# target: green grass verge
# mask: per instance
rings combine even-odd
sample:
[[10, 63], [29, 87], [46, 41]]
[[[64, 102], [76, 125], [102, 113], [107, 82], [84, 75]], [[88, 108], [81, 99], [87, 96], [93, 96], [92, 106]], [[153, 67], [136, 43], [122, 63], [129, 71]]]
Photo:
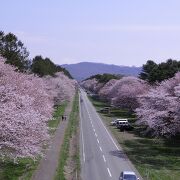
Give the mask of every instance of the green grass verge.
[[[40, 157], [35, 161], [29, 158], [19, 158], [18, 160], [18, 164], [14, 164], [12, 160], [7, 159], [3, 161], [1, 159], [0, 162], [0, 180], [30, 180], [39, 163], [40, 159]], [[65, 103], [56, 107], [54, 112], [53, 115], [53, 120], [48, 121], [48, 126], [50, 129], [49, 133], [52, 134], [54, 133], [61, 119], [61, 117], [64, 113], [64, 111], [67, 105], [66, 101]]]
[[[100, 114], [106, 125], [108, 127], [123, 149], [142, 176], [144, 180], [179, 180], [180, 174], [180, 140], [178, 139], [169, 140], [163, 139], [156, 139], [139, 136], [136, 127], [134, 131], [126, 132], [120, 132], [115, 126], [110, 126], [110, 121], [115, 117], [110, 115], [100, 113]], [[98, 111], [100, 107], [102, 108], [106, 106], [103, 102], [97, 101], [90, 99]], [[123, 118], [125, 116], [121, 116], [122, 110], [119, 110], [118, 116], [114, 116]], [[134, 122], [133, 117], [127, 118]]]
[[63, 104], [56, 106], [54, 111], [52, 120], [49, 120], [48, 122], [49, 132], [50, 134], [54, 134], [56, 130], [56, 129], [58, 126], [61, 120], [61, 118], [64, 113], [65, 109], [67, 106], [67, 102], [64, 102]]
[[[65, 180], [64, 168], [66, 164], [67, 160], [69, 156], [69, 152], [70, 140], [72, 136], [72, 135], [77, 133], [77, 129], [79, 121], [79, 101], [78, 94], [76, 94], [73, 102], [72, 109], [72, 110], [70, 114], [68, 125], [65, 132], [63, 144], [62, 144], [59, 158], [59, 162], [58, 167], [56, 171], [55, 180]], [[77, 165], [76, 170], [79, 171], [80, 169], [80, 163], [79, 150], [77, 154], [74, 158], [76, 159]]]
[[32, 159], [28, 158], [20, 158], [18, 164], [14, 164], [12, 160], [7, 160], [7, 158], [4, 162], [0, 161], [0, 179], [5, 180], [17, 180], [21, 179], [19, 178], [20, 176], [22, 180], [27, 180], [31, 179], [32, 175], [34, 171], [37, 167], [39, 160], [33, 161]]

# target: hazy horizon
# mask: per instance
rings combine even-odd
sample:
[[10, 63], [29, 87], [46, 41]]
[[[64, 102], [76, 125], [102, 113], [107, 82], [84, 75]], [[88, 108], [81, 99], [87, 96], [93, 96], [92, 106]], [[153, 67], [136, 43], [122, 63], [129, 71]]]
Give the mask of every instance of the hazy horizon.
[[100, 64], [109, 65], [122, 66], [127, 67], [125, 66], [130, 67], [142, 67], [142, 66], [128, 65], [124, 65], [110, 64], [101, 62], [95, 61], [97, 62], [84, 61], [80, 61], [82, 62], [72, 63], [58, 64], [56, 65], [73, 65], [83, 63], [93, 63]]
[[1, 2], [1, 6], [0, 17], [1, 15], [0, 29], [6, 33], [11, 32], [15, 34], [25, 45], [30, 53], [31, 58], [37, 55], [41, 55], [44, 57], [49, 57], [55, 64], [73, 64], [86, 61], [99, 63], [139, 67], [146, 63], [147, 60], [154, 60], [157, 64], [170, 58], [178, 60], [180, 57], [180, 25], [179, 21], [180, 17], [179, 9], [180, 5], [180, 1], [176, 0], [172, 1], [166, 0], [153, 0], [149, 1], [139, 0], [133, 1], [129, 0], [123, 1], [117, 0], [107, 1], [109, 0], [90, 1], [86, 2], [82, 0], [72, 1], [68, 0], [66, 1], [52, 0], [50, 3], [48, 0], [30, 1], [12, 1], [9, 0]]

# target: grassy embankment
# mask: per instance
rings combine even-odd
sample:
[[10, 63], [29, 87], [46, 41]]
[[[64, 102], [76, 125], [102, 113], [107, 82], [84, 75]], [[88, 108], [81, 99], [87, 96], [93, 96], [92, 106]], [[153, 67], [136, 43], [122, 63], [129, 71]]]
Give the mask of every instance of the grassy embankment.
[[[36, 169], [38, 165], [40, 158], [39, 156], [35, 161], [29, 158], [21, 158], [18, 160], [18, 164], [14, 164], [12, 160], [7, 159], [3, 162], [4, 161], [0, 160], [0, 179], [3, 180], [16, 180], [20, 179], [25, 180], [30, 180], [33, 173]], [[61, 119], [61, 115], [64, 114], [65, 106], [66, 108], [67, 103], [65, 103], [56, 107], [53, 116], [53, 120], [51, 120], [48, 122], [48, 126], [50, 129], [50, 134], [52, 135], [55, 131], [57, 126], [58, 126]]]
[[[67, 128], [65, 132], [63, 144], [62, 144], [59, 158], [59, 162], [58, 167], [56, 173], [55, 180], [65, 180], [66, 178], [67, 173], [71, 173], [71, 175], [73, 175], [77, 177], [77, 179], [79, 179], [80, 165], [79, 143], [79, 133], [78, 129], [79, 127], [79, 97], [77, 93], [76, 95], [73, 102], [72, 110], [70, 114], [69, 120]], [[74, 146], [73, 154], [72, 152], [71, 146], [72, 144], [70, 143], [73, 143], [72, 138], [75, 137], [76, 137], [76, 144], [73, 144]], [[69, 163], [69, 162], [73, 164], [73, 166], [71, 170], [71, 172], [66, 172], [67, 166], [71, 165]], [[71, 149], [71, 153], [70, 150], [70, 148]], [[72, 170], [73, 168], [73, 172]]]
[[[143, 177], [144, 180], [180, 180], [180, 140], [176, 139], [171, 140], [161, 139], [156, 139], [152, 138], [144, 137], [139, 133], [139, 127], [134, 124], [135, 119], [134, 115], [129, 116], [127, 112], [119, 109], [112, 109], [111, 114], [100, 113], [100, 114], [106, 125], [110, 130], [132, 162]], [[115, 118], [128, 118], [129, 120], [135, 127], [133, 131], [125, 132], [121, 132], [115, 127], [110, 125], [110, 121]], [[107, 104], [90, 98], [90, 99], [98, 111], [100, 108], [107, 107]]]

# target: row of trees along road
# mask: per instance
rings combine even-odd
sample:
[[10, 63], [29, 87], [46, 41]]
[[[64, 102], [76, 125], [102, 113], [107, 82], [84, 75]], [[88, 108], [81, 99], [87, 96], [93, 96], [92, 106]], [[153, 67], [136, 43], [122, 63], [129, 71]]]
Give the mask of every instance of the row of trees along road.
[[69, 101], [75, 93], [76, 85], [76, 81], [71, 79], [65, 75], [64, 71], [70, 76], [67, 71], [60, 67], [55, 65], [50, 59], [46, 58], [44, 59], [40, 56], [35, 57], [32, 62], [29, 59], [29, 53], [26, 49], [23, 44], [14, 34], [10, 33], [5, 35], [3, 32], [0, 32], [0, 115], [0, 158], [16, 159], [19, 157], [31, 157], [33, 158], [42, 153], [42, 149], [47, 142], [49, 137], [47, 122], [52, 119], [52, 116], [54, 105], [60, 104], [64, 101]]
[[[168, 63], [175, 64], [172, 72], [167, 73], [167, 68], [161, 68], [161, 73], [164, 74], [164, 79], [160, 82], [159, 76], [156, 79], [151, 72], [154, 68], [150, 68], [153, 63], [149, 61], [143, 67], [143, 73], [147, 72], [147, 79], [145, 80], [141, 79], [137, 77], [123, 77], [119, 79], [112, 79], [107, 82], [99, 82], [99, 77], [94, 76], [82, 82], [81, 85], [85, 88], [98, 94], [101, 99], [106, 99], [111, 104], [115, 106], [123, 109], [127, 109], [132, 112], [135, 112], [138, 118], [138, 122], [146, 126], [147, 128], [145, 132], [151, 132], [152, 135], [157, 136], [172, 137], [180, 134], [180, 75], [180, 71], [177, 67], [180, 62], [176, 61], [169, 60], [165, 63], [162, 63], [156, 66], [162, 66], [167, 67]], [[153, 81], [151, 80], [153, 75]]]

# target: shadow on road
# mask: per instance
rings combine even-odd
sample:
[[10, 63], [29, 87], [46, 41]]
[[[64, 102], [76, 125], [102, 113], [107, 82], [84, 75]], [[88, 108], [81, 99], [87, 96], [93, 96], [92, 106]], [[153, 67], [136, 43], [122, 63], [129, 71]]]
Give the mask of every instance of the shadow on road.
[[115, 156], [124, 160], [128, 160], [127, 156], [123, 151], [119, 151], [118, 150], [114, 151], [110, 151], [109, 153], [110, 155]]

